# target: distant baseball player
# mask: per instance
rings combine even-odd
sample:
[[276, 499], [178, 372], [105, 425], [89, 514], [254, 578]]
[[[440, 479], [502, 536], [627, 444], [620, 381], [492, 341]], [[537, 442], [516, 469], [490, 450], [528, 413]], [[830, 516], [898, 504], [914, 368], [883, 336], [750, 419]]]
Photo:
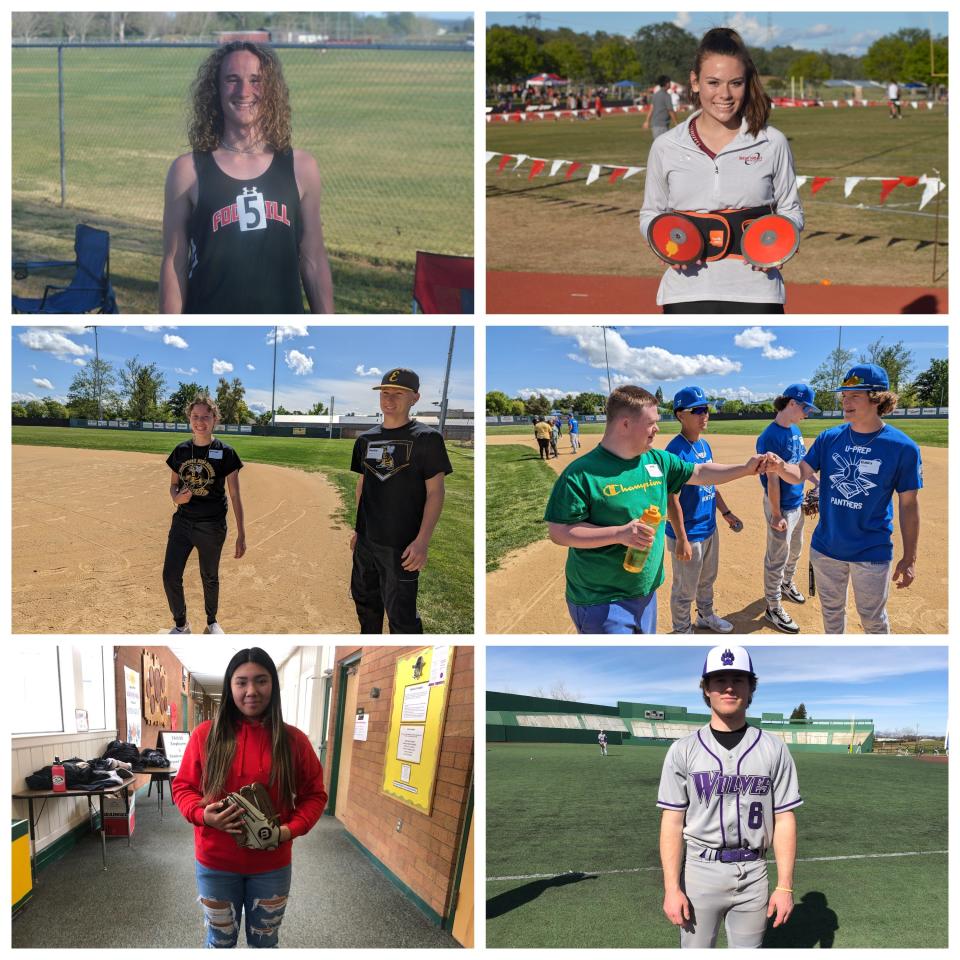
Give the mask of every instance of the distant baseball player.
[[419, 573], [426, 565], [429, 544], [442, 510], [444, 499], [444, 479], [452, 470], [441, 432], [410, 418], [410, 412], [420, 398], [418, 374], [406, 368], [395, 368], [386, 372], [379, 387], [383, 423], [361, 434], [355, 441], [351, 469], [359, 475], [356, 486], [357, 522], [351, 545], [353, 552], [351, 590], [362, 633], [382, 633], [385, 611], [391, 634], [418, 634], [424, 632], [417, 608]]
[[580, 447], [579, 428], [579, 423], [575, 415], [571, 413], [568, 423], [568, 429], [572, 452], [577, 455]]
[[[787, 922], [793, 909], [793, 872], [796, 855], [796, 823], [794, 810], [802, 804], [794, 762], [783, 740], [747, 724], [747, 711], [758, 683], [748, 651], [738, 646], [719, 646], [708, 651], [699, 685], [711, 713], [709, 724], [672, 744], [663, 764], [657, 804], [661, 809], [660, 853], [664, 879], [664, 913], [680, 930], [680, 946], [686, 948], [714, 948], [721, 922], [725, 922], [729, 948], [760, 948], [770, 916], [776, 928]], [[769, 891], [765, 853], [773, 847], [778, 879], [772, 895]]]
[[603, 756], [607, 756], [607, 737], [604, 731], [600, 730], [598, 737], [598, 742], [600, 747], [601, 755]]
[[[839, 390], [845, 423], [821, 432], [800, 464], [789, 464], [769, 453], [766, 470], [795, 485], [820, 475], [819, 520], [811, 539], [810, 558], [815, 575], [825, 634], [845, 633], [848, 584], [852, 584], [854, 598], [864, 633], [890, 633], [886, 604], [892, 579], [900, 589], [909, 587], [915, 579], [920, 522], [918, 491], [923, 487], [920, 447], [904, 433], [881, 419], [897, 408], [897, 394], [890, 392], [887, 371], [874, 364], [857, 364], [848, 371]], [[890, 575], [893, 561], [893, 492], [898, 494], [898, 515], [904, 553]]]
[[183, 574], [191, 551], [197, 549], [206, 616], [205, 634], [224, 634], [218, 621], [220, 557], [227, 533], [227, 492], [232, 503], [237, 527], [235, 558], [240, 559], [246, 553], [244, 515], [240, 494], [239, 471], [244, 466], [234, 448], [212, 435], [221, 415], [216, 402], [206, 395], [200, 394], [185, 408], [192, 432], [192, 438], [177, 445], [166, 461], [170, 471], [169, 494], [177, 509], [172, 518], [166, 549], [162, 576], [167, 600], [174, 622], [171, 634], [191, 634], [183, 586]]
[[[766, 519], [766, 549], [764, 559], [765, 620], [782, 632], [796, 635], [800, 628], [782, 607], [782, 597], [801, 605], [807, 599], [793, 582], [803, 543], [803, 484], [791, 484], [777, 477], [768, 478], [764, 473], [759, 477], [764, 489], [764, 511]], [[808, 384], [794, 383], [786, 387], [774, 401], [776, 416], [757, 438], [756, 447], [757, 454], [775, 453], [786, 462], [796, 464], [802, 460], [806, 452], [803, 438], [798, 425], [811, 414], [822, 412], [813, 404], [814, 392]]]
[[[639, 519], [647, 508], [656, 507], [662, 517], [666, 516], [668, 495], [678, 493], [685, 484], [720, 484], [757, 473], [765, 458], [752, 456], [744, 465], [698, 464], [685, 462], [670, 452], [654, 448], [659, 418], [656, 396], [636, 386], [616, 387], [607, 400], [605, 429], [600, 444], [568, 465], [554, 485], [545, 513], [551, 541], [568, 548], [566, 567], [566, 599], [569, 613], [579, 633], [655, 634], [657, 623], [656, 589], [663, 583], [664, 534], [661, 523], [651, 527]], [[639, 574], [624, 568], [625, 553], [630, 546], [648, 552]]]
[[890, 119], [902, 119], [900, 93], [899, 85], [895, 80], [890, 79], [887, 86], [887, 94], [889, 109], [889, 115]]
[[278, 57], [267, 47], [243, 40], [219, 45], [202, 64], [193, 87], [193, 114], [189, 135], [192, 152], [178, 157], [169, 169], [165, 189], [160, 297], [160, 313], [304, 313], [301, 281], [312, 313], [333, 313], [331, 273], [323, 238], [320, 211], [321, 180], [316, 161], [308, 152], [293, 149], [289, 93]]
[[[688, 484], [678, 493], [668, 497], [668, 522], [665, 529], [667, 549], [672, 561], [671, 615], [673, 633], [692, 633], [691, 604], [696, 603], [697, 615], [695, 627], [721, 633], [732, 632], [733, 624], [714, 613], [714, 584], [718, 575], [720, 543], [716, 519], [717, 508], [732, 530], [742, 529], [742, 522], [732, 512], [714, 486]], [[702, 435], [709, 421], [709, 404], [703, 389], [697, 385], [682, 388], [675, 396], [673, 403], [674, 413], [681, 425], [681, 431], [666, 445], [666, 450], [686, 462], [700, 464], [712, 462], [712, 449]]]

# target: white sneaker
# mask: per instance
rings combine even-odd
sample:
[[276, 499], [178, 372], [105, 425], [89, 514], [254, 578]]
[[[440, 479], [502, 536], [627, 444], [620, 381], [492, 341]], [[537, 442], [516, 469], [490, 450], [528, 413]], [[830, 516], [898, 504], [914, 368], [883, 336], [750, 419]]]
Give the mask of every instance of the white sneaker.
[[698, 614], [695, 626], [700, 629], [706, 629], [718, 633], [728, 633], [733, 631], [733, 624], [712, 613], [708, 618]]
[[204, 631], [205, 634], [213, 634], [222, 635], [226, 633], [219, 624], [219, 623], [215, 621], [207, 625]]
[[185, 623], [185, 624], [182, 628], [175, 625], [169, 632], [169, 634], [192, 634], [191, 628], [189, 623]]

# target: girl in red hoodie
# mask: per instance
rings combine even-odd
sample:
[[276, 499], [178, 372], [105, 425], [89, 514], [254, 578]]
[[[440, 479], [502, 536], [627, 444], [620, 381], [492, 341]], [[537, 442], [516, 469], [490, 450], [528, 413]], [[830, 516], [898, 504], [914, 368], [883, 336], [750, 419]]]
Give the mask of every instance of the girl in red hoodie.
[[[222, 695], [215, 719], [201, 724], [193, 731], [171, 790], [181, 813], [195, 826], [196, 871], [199, 899], [205, 913], [206, 947], [235, 947], [238, 937], [240, 916], [243, 912], [248, 947], [276, 947], [291, 882], [292, 839], [305, 834], [316, 824], [327, 802], [320, 764], [306, 734], [282, 721], [278, 673], [271, 657], [259, 647], [240, 650], [229, 662], [224, 678]], [[239, 846], [235, 837], [243, 835], [240, 808], [224, 801], [226, 795], [256, 781], [267, 786], [281, 825], [268, 849], [253, 849]]]

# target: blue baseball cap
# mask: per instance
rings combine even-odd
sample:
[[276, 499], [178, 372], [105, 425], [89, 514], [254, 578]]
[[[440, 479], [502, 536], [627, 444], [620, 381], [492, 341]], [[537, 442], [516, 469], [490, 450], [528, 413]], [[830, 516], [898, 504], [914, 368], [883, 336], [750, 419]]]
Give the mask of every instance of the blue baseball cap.
[[804, 406], [806, 412], [820, 413], [821, 411], [813, 402], [815, 395], [813, 390], [809, 385], [802, 383], [795, 383], [789, 385], [783, 390], [781, 395], [794, 400]]
[[875, 364], [859, 364], [850, 368], [836, 392], [853, 391], [889, 391], [889, 379], [885, 369]]
[[702, 388], [698, 386], [689, 386], [683, 388], [675, 394], [673, 401], [673, 407], [674, 413], [684, 409], [690, 409], [700, 406], [709, 406], [709, 402]]

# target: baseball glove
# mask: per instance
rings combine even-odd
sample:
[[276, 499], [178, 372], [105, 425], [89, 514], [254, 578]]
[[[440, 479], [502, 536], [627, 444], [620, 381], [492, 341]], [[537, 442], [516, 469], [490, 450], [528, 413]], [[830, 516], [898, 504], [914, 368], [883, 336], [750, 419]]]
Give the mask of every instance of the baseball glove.
[[802, 509], [805, 516], [816, 516], [819, 511], [819, 487], [813, 487], [806, 492], [802, 505]]
[[240, 808], [242, 816], [243, 833], [235, 835], [238, 846], [262, 850], [274, 850], [280, 845], [280, 824], [267, 788], [262, 783], [253, 783], [225, 796], [225, 802], [232, 803]]

